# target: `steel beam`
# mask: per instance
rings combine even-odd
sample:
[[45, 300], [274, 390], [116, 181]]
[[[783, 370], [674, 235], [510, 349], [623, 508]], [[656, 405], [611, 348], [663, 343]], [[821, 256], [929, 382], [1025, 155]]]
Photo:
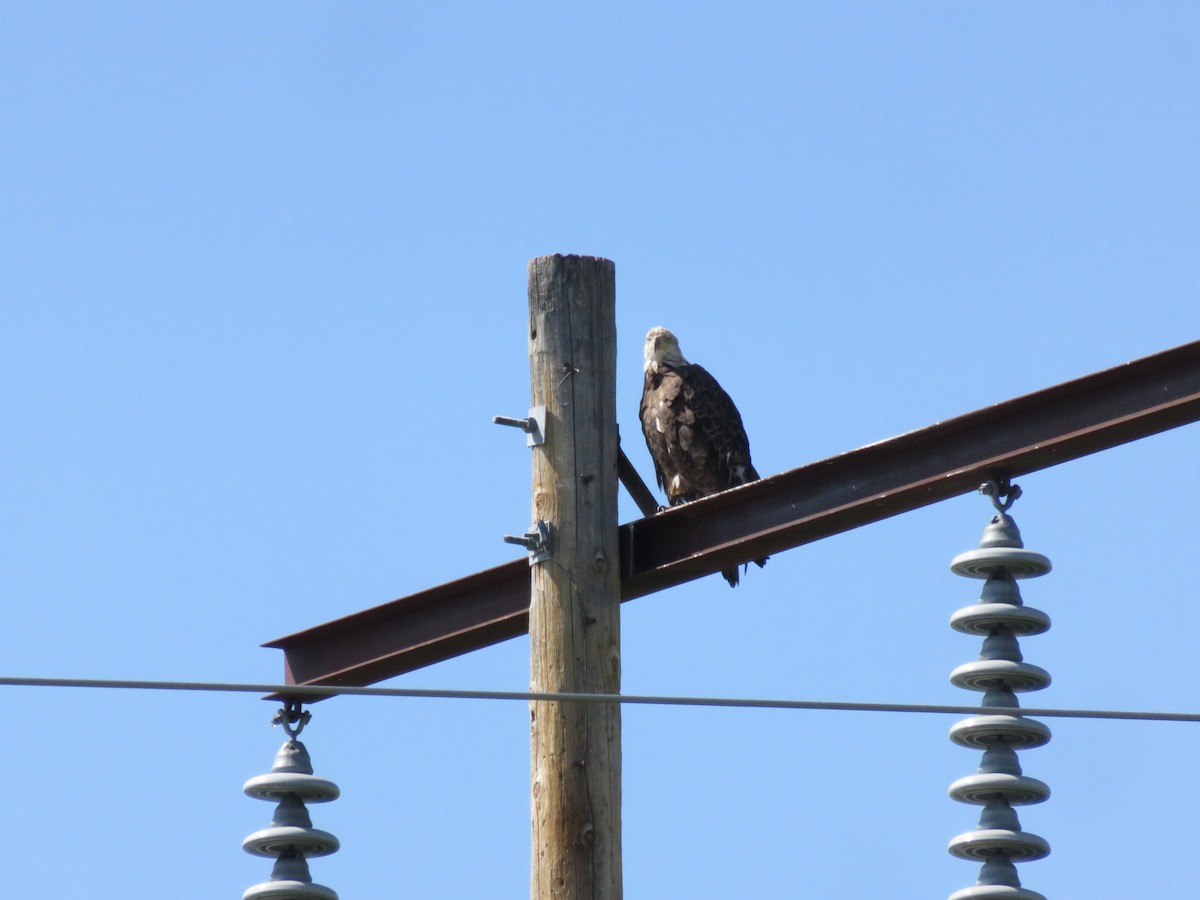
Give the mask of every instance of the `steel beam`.
[[[973, 490], [984, 480], [1016, 477], [1200, 420], [1200, 345], [1198, 341], [936, 424], [623, 525], [620, 529], [623, 601], [719, 571], [729, 565], [775, 553]], [[286, 683], [366, 685], [525, 633], [528, 628], [528, 564], [524, 558], [265, 644], [285, 651]]]
[[526, 557], [263, 644], [285, 652], [285, 684], [333, 684], [363, 686], [529, 632], [528, 631], [529, 565]]

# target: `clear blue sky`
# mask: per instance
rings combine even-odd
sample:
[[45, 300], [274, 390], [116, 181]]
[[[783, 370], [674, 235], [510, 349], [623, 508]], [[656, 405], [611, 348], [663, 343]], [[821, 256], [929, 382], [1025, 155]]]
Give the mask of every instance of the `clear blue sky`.
[[[259, 643], [514, 558], [499, 538], [529, 525], [529, 457], [520, 437], [489, 422], [527, 409], [526, 263], [555, 251], [606, 256], [617, 263], [620, 425], [635, 464], [651, 475], [635, 417], [644, 331], [666, 324], [740, 403], [760, 472], [775, 473], [1200, 337], [1200, 7], [1190, 2], [1098, 3], [93, 3], [7, 1], [0, 15], [0, 185], [3, 672], [22, 676], [278, 681], [282, 656]], [[974, 826], [977, 810], [947, 800], [946, 785], [978, 766], [978, 755], [946, 740], [952, 717], [631, 708], [624, 713], [625, 888], [628, 898], [939, 897], [974, 882], [978, 867], [947, 856], [946, 840]], [[1, 762], [9, 782], [0, 814], [6, 897], [70, 899], [236, 897], [271, 869], [239, 848], [271, 809], [240, 794], [243, 780], [268, 769], [282, 737], [257, 697], [3, 688]], [[949, 559], [977, 544], [991, 507], [971, 495], [777, 556], [733, 593], [715, 576], [625, 605], [622, 616], [625, 692], [944, 703], [972, 702], [946, 675], [980, 648], [946, 624], [978, 587], [948, 573]], [[1026, 602], [1051, 614], [1054, 630], [1021, 645], [1056, 681], [1027, 705], [1195, 711], [1197, 428], [1189, 427], [1025, 478], [1015, 513], [1029, 547], [1052, 557], [1055, 572], [1024, 587]], [[528, 895], [528, 722], [522, 703], [343, 699], [319, 704], [305, 737], [319, 774], [339, 782], [344, 798], [312, 812], [344, 849], [313, 864], [313, 877], [349, 898], [519, 898]], [[1021, 869], [1025, 885], [1058, 900], [1185, 896], [1194, 891], [1195, 726], [1054, 721], [1052, 743], [1022, 758], [1055, 796], [1020, 815], [1054, 853]], [[397, 679], [396, 685], [521, 690], [528, 685], [528, 641], [517, 640]]]

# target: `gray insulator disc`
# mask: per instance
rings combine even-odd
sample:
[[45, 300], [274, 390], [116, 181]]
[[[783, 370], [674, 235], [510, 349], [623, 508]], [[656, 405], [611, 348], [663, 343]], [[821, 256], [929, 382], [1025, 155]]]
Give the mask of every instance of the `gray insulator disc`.
[[1023, 692], [1043, 689], [1051, 683], [1051, 676], [1045, 669], [1031, 664], [1009, 660], [998, 659], [996, 660], [978, 660], [963, 664], [955, 668], [950, 675], [950, 682], [960, 688], [977, 691], [985, 691], [994, 687], [1007, 687], [1014, 692]]
[[340, 849], [340, 843], [334, 835], [320, 830], [295, 826], [277, 826], [260, 830], [247, 837], [243, 842], [243, 850], [254, 855], [266, 857], [279, 857], [290, 849], [308, 858], [329, 855]]
[[952, 725], [949, 731], [949, 739], [962, 746], [983, 749], [1002, 740], [1017, 750], [1038, 747], [1048, 743], [1051, 736], [1050, 729], [1039, 721], [1018, 716], [997, 714], [977, 716], [962, 720]]
[[967, 577], [985, 579], [1005, 570], [1017, 579], [1037, 577], [1048, 573], [1052, 567], [1049, 559], [1044, 555], [1023, 549], [999, 547], [976, 549], [959, 554], [951, 561], [950, 568], [956, 574]]
[[1043, 894], [1023, 888], [1000, 885], [977, 885], [956, 891], [947, 900], [1048, 900]]
[[961, 778], [952, 783], [948, 790], [949, 796], [959, 802], [983, 805], [993, 798], [1002, 797], [1012, 806], [1024, 805], [1042, 802], [1050, 796], [1050, 788], [1042, 781], [1026, 776], [1001, 773], [975, 774]]
[[1050, 618], [1046, 613], [1030, 607], [1013, 605], [1006, 603], [981, 603], [961, 608], [950, 617], [950, 626], [959, 632], [987, 636], [995, 627], [1004, 626], [1018, 636], [1024, 636], [1044, 633], [1051, 627]]
[[338, 895], [334, 890], [318, 884], [295, 881], [274, 881], [259, 884], [251, 887], [244, 892], [242, 900], [338, 900]]
[[951, 839], [947, 849], [951, 854], [960, 858], [985, 862], [991, 854], [1001, 850], [1014, 862], [1032, 861], [1043, 858], [1050, 853], [1049, 843], [1042, 837], [1027, 832], [1004, 829], [982, 829], [961, 834]]
[[253, 798], [278, 802], [285, 796], [292, 794], [305, 801], [318, 802], [327, 802], [337, 799], [340, 795], [340, 790], [333, 782], [315, 776], [296, 773], [270, 773], [251, 778], [243, 786], [244, 793]]

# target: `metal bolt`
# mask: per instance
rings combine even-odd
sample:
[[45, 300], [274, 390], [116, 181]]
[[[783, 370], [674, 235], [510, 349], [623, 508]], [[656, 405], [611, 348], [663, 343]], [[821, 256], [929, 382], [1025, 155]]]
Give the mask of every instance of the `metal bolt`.
[[550, 524], [540, 519], [531, 528], [522, 535], [503, 535], [504, 542], [524, 547], [528, 552], [530, 566], [550, 559]]
[[537, 446], [545, 443], [546, 425], [546, 406], [538, 406], [530, 409], [528, 417], [524, 419], [502, 416], [494, 416], [492, 422], [496, 424], [519, 428], [527, 434], [527, 446]]

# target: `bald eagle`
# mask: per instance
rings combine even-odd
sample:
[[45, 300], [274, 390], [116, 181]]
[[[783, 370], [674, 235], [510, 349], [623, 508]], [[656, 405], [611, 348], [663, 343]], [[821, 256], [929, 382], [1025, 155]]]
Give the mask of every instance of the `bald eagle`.
[[[644, 386], [640, 407], [640, 417], [647, 446], [654, 463], [658, 486], [665, 490], [671, 507], [759, 479], [750, 457], [748, 440], [739, 412], [728, 394], [703, 367], [690, 363], [682, 356], [676, 336], [666, 328], [654, 327], [648, 332], [644, 348]], [[736, 565], [720, 573], [735, 588], [740, 580]], [[762, 568], [767, 559], [754, 560]]]

